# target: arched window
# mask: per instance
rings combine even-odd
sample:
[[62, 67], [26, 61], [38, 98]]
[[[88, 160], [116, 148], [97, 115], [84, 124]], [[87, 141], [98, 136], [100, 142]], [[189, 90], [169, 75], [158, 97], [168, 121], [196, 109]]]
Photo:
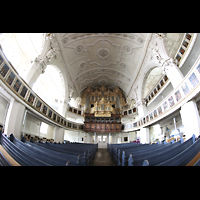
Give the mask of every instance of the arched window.
[[33, 86], [33, 90], [47, 103], [54, 109], [58, 112], [62, 114], [62, 110], [65, 97], [65, 89], [63, 77], [61, 72], [58, 67], [51, 65], [47, 65], [47, 68], [46, 68], [44, 73], [39, 76], [39, 77]]
[[21, 77], [25, 80], [26, 76], [32, 65], [33, 60], [39, 55], [41, 54], [43, 45], [44, 45], [44, 34], [42, 33], [2, 33], [4, 34], [0, 34], [0, 43], [5, 54], [7, 58], [17, 71]]

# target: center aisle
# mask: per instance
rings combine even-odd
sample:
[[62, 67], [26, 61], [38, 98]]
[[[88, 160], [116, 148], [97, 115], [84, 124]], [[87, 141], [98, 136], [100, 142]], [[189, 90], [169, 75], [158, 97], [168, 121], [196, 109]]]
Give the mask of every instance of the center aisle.
[[108, 151], [106, 150], [108, 149], [98, 149], [96, 153], [95, 157], [92, 163], [88, 165], [91, 166], [116, 166], [113, 162], [111, 157]]

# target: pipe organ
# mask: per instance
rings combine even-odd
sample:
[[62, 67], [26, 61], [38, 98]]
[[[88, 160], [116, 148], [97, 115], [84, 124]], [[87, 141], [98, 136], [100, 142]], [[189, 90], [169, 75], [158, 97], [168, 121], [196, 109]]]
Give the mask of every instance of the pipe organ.
[[105, 86], [101, 86], [101, 88], [99, 88], [93, 89], [89, 87], [84, 90], [83, 93], [82, 99], [80, 105], [85, 108], [84, 109], [85, 117], [84, 128], [83, 130], [87, 132], [120, 132], [121, 130], [121, 115], [122, 107], [127, 105], [122, 90], [117, 87], [113, 89], [107, 88]]

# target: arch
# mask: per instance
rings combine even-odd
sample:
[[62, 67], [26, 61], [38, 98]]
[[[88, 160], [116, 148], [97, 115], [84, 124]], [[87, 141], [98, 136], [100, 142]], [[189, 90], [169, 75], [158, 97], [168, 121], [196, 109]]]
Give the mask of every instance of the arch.
[[63, 112], [63, 106], [65, 99], [65, 87], [64, 78], [60, 69], [55, 65], [50, 64], [52, 65], [47, 65], [47, 67], [45, 70], [45, 72], [39, 75], [33, 86], [33, 90], [46, 102], [54, 109], [59, 113], [62, 114]]
[[0, 37], [0, 42], [4, 52], [6, 56], [11, 63], [22, 78], [27, 82], [26, 77], [31, 68], [31, 64], [35, 58], [41, 54], [44, 48], [45, 43], [44, 34], [42, 33], [2, 33]]
[[62, 61], [61, 63], [60, 59], [51, 59], [51, 64], [55, 66], [59, 69], [61, 73], [63, 78], [64, 88], [65, 88], [64, 95], [64, 102], [62, 111], [61, 115], [62, 114], [65, 118], [67, 113], [67, 109], [69, 98], [69, 85], [68, 78], [65, 67], [64, 68]]
[[155, 86], [156, 84], [162, 76], [162, 68], [157, 66], [152, 67], [149, 71], [148, 71], [144, 77], [142, 85], [142, 92], [141, 90], [142, 94], [142, 98], [145, 98], [149, 93]]
[[153, 69], [154, 70], [156, 68], [162, 68], [161, 64], [157, 63], [159, 62], [152, 61], [150, 62], [149, 62], [147, 66], [146, 65], [144, 73], [141, 74], [139, 79], [137, 80], [141, 80], [141, 82], [139, 81], [137, 93], [138, 95], [138, 99], [140, 100], [144, 98], [145, 98], [144, 93], [144, 89], [146, 80]]

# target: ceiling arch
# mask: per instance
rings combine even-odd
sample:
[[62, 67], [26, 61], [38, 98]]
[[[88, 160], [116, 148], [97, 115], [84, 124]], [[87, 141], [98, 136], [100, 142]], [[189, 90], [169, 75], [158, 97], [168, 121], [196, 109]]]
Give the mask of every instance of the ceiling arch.
[[61, 33], [56, 35], [61, 51], [63, 57], [67, 68], [75, 87], [77, 91], [82, 91], [89, 85], [92, 87], [99, 87], [102, 85], [107, 85], [108, 87], [112, 87], [119, 86], [126, 94], [130, 89], [131, 83], [133, 82], [140, 67], [138, 63], [143, 55], [143, 51], [146, 46], [146, 42], [149, 35], [146, 33]]

